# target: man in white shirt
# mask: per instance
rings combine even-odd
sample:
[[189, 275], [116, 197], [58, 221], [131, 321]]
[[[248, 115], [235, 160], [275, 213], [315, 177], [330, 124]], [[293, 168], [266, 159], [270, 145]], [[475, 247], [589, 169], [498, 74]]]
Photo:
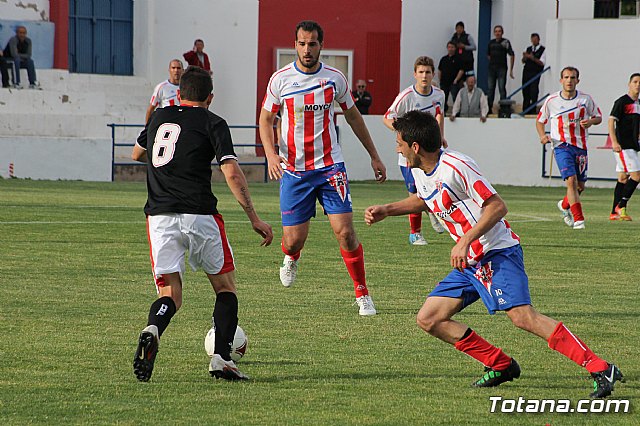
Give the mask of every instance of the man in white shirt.
[[156, 108], [162, 108], [168, 106], [180, 105], [179, 87], [180, 79], [184, 70], [183, 67], [182, 61], [178, 59], [171, 59], [169, 67], [169, 79], [158, 84], [155, 88], [146, 112], [145, 123], [147, 123], [151, 115]]
[[466, 90], [460, 91], [454, 103], [450, 117], [449, 117], [451, 121], [455, 121], [456, 116], [465, 117], [480, 117], [481, 122], [486, 122], [487, 116], [489, 110], [487, 98], [481, 88], [476, 87], [476, 81], [475, 76], [468, 76], [466, 82]]

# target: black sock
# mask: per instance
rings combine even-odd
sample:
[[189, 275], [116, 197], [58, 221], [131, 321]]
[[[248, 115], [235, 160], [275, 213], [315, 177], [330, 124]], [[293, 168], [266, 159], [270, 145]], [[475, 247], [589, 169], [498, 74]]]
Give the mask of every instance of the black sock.
[[633, 179], [629, 178], [623, 189], [621, 198], [618, 204], [620, 208], [626, 207], [628, 201], [632, 195], [639, 183]]
[[222, 292], [217, 294], [213, 315], [213, 320], [215, 328], [215, 353], [220, 355], [225, 360], [230, 361], [230, 351], [234, 337], [238, 322], [238, 300], [236, 294], [231, 292]]
[[615, 213], [615, 208], [618, 207], [618, 203], [619, 203], [622, 197], [623, 189], [625, 185], [625, 184], [619, 181], [617, 181], [614, 191], [614, 196], [613, 205], [611, 213]]
[[151, 305], [148, 320], [148, 325], [155, 325], [158, 329], [159, 336], [161, 336], [169, 324], [176, 311], [176, 305], [172, 298], [168, 296], [165, 296], [158, 299]]

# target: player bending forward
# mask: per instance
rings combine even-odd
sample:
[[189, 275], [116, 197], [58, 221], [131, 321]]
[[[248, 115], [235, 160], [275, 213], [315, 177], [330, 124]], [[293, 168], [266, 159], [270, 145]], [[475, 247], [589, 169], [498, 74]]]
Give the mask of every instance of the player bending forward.
[[397, 151], [406, 157], [413, 173], [418, 191], [417, 195], [389, 204], [368, 207], [365, 212], [365, 222], [370, 225], [387, 217], [424, 211], [428, 207], [443, 221], [456, 243], [451, 252], [452, 272], [434, 288], [418, 313], [417, 322], [422, 329], [486, 365], [486, 373], [472, 385], [479, 387], [493, 387], [520, 377], [520, 367], [515, 360], [485, 340], [467, 326], [450, 318], [480, 297], [491, 315], [499, 310], [504, 310], [515, 326], [545, 339], [550, 347], [587, 369], [594, 379], [594, 392], [589, 396], [597, 398], [610, 396], [616, 381], [625, 381], [619, 369], [596, 355], [560, 322], [539, 313], [532, 307], [519, 239], [504, 218], [507, 212], [506, 205], [488, 181], [481, 175], [475, 162], [463, 153], [441, 150], [440, 132], [436, 121], [431, 115], [417, 111], [412, 111], [394, 121], [394, 127], [397, 133]]
[[169, 106], [155, 111], [138, 138], [132, 154], [134, 160], [147, 162], [147, 176], [148, 198], [145, 209], [152, 268], [159, 298], [150, 306], [147, 326], [141, 333], [133, 364], [134, 372], [139, 381], [148, 381], [152, 374], [160, 338], [182, 303], [182, 275], [184, 270], [185, 250], [189, 250], [189, 263], [195, 271], [199, 266], [204, 270], [216, 294], [213, 321], [215, 328], [215, 352], [210, 363], [209, 370], [212, 376], [229, 380], [247, 380], [247, 376], [237, 369], [230, 357], [230, 350], [237, 325], [238, 302], [236, 294], [233, 253], [226, 236], [223, 220], [217, 209], [217, 200], [211, 190], [211, 161], [216, 158], [229, 188], [248, 216], [254, 231], [263, 237], [261, 245], [268, 246], [273, 238], [271, 226], [260, 219], [253, 206], [245, 177], [237, 162], [228, 126], [224, 119], [207, 110], [213, 97], [212, 81], [208, 72], [197, 67], [189, 67], [180, 80], [181, 106]]

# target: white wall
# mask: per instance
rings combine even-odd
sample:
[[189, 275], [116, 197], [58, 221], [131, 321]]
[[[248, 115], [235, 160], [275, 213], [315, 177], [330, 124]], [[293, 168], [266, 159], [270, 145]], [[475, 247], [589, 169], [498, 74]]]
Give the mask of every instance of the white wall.
[[[559, 179], [542, 178], [542, 149], [536, 132], [534, 119], [489, 119], [485, 124], [476, 119], [459, 119], [452, 123], [448, 119], [445, 125], [445, 133], [450, 149], [460, 151], [473, 157], [492, 183], [497, 184], [531, 186], [564, 186], [563, 182]], [[373, 173], [369, 161], [363, 161], [368, 155], [341, 115], [338, 120], [340, 131], [340, 139], [350, 180], [373, 180]], [[395, 150], [395, 135], [382, 125], [381, 116], [365, 116], [365, 121], [387, 170], [388, 180], [402, 180], [397, 161]], [[589, 140], [589, 176], [615, 178], [615, 162], [610, 150], [600, 150], [595, 147], [604, 145], [605, 136], [592, 136]], [[588, 181], [588, 187], [613, 187], [613, 182]], [[592, 128], [594, 133], [607, 132], [603, 125]], [[557, 176], [557, 165], [553, 164], [553, 174]], [[549, 156], [544, 169], [549, 171]]]
[[[402, 25], [400, 55], [400, 90], [414, 83], [413, 74], [413, 63], [418, 56], [425, 55], [432, 57], [437, 67], [441, 57], [447, 54], [446, 45], [455, 31], [455, 23], [462, 20], [465, 24], [465, 31], [471, 35], [478, 43], [478, 14], [479, 4], [478, 0], [457, 0], [441, 1], [405, 0], [402, 4]], [[473, 55], [477, 59], [477, 50]]]
[[254, 124], [257, 87], [258, 0], [186, 0], [178, 3], [168, 0], [136, 0], [134, 4], [134, 75], [148, 77], [152, 86], [167, 78], [169, 61], [174, 58], [183, 59], [182, 54], [192, 48], [195, 38], [203, 39], [205, 43], [205, 51], [209, 56], [214, 74], [215, 96], [211, 110], [226, 118], [229, 124]]
[[22, 178], [53, 180], [63, 179], [68, 180], [111, 181], [111, 139], [103, 139], [61, 138], [43, 137], [9, 137], [1, 136], [0, 141], [0, 150], [3, 161], [0, 161], [0, 176], [4, 178], [9, 177], [9, 164], [13, 163], [15, 177]]
[[21, 1], [11, 0], [0, 0], [0, 19], [19, 20], [44, 21], [49, 21], [49, 0], [25, 0]]

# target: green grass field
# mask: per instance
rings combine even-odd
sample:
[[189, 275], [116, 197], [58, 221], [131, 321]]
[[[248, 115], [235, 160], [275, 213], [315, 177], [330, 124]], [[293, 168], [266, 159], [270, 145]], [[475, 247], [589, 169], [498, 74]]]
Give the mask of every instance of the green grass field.
[[[637, 405], [640, 394], [638, 271], [640, 221], [608, 223], [612, 190], [588, 189], [583, 198], [588, 229], [575, 232], [564, 225], [555, 204], [563, 192], [562, 188], [498, 187], [510, 210], [508, 221], [521, 237], [534, 305], [544, 313], [563, 321], [598, 354], [620, 365], [628, 383], [616, 385], [614, 398], [631, 400], [630, 414], [491, 414], [489, 397], [567, 399], [574, 403], [587, 396], [592, 387], [586, 371], [548, 348], [545, 341], [514, 328], [503, 313], [490, 317], [480, 302], [456, 316], [518, 360], [523, 370], [520, 380], [491, 389], [476, 389], [469, 386], [482, 372], [481, 364], [419, 330], [414, 317], [432, 286], [449, 272], [449, 251], [454, 243], [449, 236], [425, 232], [429, 246], [413, 248], [407, 244], [408, 219], [396, 217], [367, 228], [361, 214], [368, 205], [387, 202], [406, 196], [401, 183], [352, 183], [357, 233], [365, 248], [369, 286], [380, 315], [361, 319], [353, 302], [353, 289], [328, 223], [321, 213], [314, 219], [295, 286], [287, 290], [279, 283], [278, 268], [282, 259], [279, 243], [281, 233], [276, 184], [252, 184], [253, 199], [263, 218], [273, 225], [276, 237], [272, 246], [264, 249], [224, 184], [214, 183], [236, 258], [241, 324], [249, 338], [249, 350], [239, 365], [253, 380], [242, 384], [216, 381], [209, 376], [203, 341], [209, 326], [214, 297], [203, 272], [185, 274], [184, 305], [164, 335], [151, 382], [139, 383], [132, 374], [131, 361], [155, 293], [151, 275], [143, 211], [147, 187], [142, 183], [103, 183], [0, 180], [0, 285], [5, 295], [0, 312], [0, 418], [3, 424], [177, 424], [264, 425], [295, 424], [456, 425], [511, 424], [515, 425], [640, 424]], [[640, 212], [639, 195], [630, 202], [630, 215]]]

